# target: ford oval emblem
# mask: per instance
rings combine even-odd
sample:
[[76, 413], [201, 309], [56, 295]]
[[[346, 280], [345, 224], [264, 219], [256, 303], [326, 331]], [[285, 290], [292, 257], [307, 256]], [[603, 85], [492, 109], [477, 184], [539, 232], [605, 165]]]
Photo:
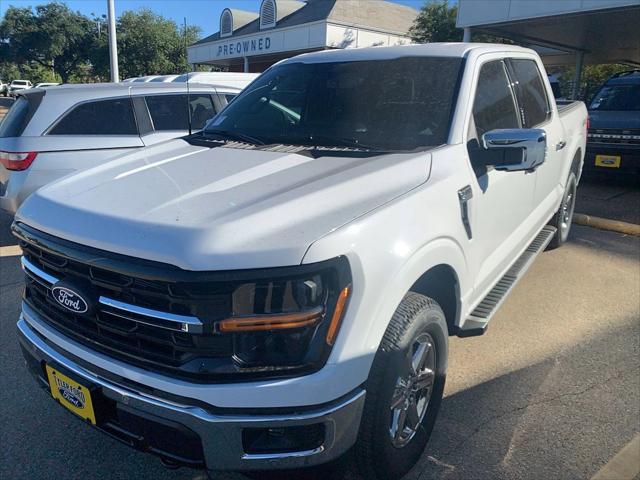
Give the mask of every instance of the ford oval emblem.
[[52, 289], [52, 295], [56, 302], [66, 309], [79, 314], [86, 313], [88, 310], [88, 303], [80, 294], [70, 288], [63, 286], [54, 286]]

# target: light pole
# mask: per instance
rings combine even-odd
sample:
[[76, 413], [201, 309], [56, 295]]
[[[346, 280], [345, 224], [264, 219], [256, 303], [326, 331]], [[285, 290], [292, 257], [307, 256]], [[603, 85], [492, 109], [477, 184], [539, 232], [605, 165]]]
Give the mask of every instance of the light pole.
[[108, 25], [109, 47], [110, 60], [111, 82], [119, 82], [119, 76], [117, 52], [117, 43], [116, 34], [115, 15], [114, 0], [108, 0]]

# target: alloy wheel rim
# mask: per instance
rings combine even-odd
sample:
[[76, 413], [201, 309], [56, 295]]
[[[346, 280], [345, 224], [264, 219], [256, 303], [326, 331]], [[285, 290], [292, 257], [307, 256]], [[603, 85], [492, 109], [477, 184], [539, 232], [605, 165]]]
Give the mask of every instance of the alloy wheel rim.
[[570, 226], [573, 214], [575, 199], [575, 189], [576, 188], [572, 187], [566, 196], [564, 200], [562, 205], [561, 220], [561, 227], [563, 231], [567, 231]]
[[390, 402], [391, 416], [389, 434], [393, 445], [398, 448], [404, 447], [413, 439], [420, 427], [428, 409], [432, 394], [435, 377], [436, 362], [435, 345], [432, 337], [427, 333], [421, 333], [413, 343], [406, 356], [402, 370], [396, 381], [396, 385]]

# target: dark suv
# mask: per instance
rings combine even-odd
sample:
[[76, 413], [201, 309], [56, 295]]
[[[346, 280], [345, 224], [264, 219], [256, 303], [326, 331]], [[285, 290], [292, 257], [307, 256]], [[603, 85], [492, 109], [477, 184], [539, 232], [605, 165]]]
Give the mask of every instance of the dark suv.
[[640, 174], [640, 69], [616, 74], [607, 81], [593, 98], [589, 106], [590, 127], [588, 132], [587, 149], [584, 167], [587, 171], [625, 172], [637, 175]]

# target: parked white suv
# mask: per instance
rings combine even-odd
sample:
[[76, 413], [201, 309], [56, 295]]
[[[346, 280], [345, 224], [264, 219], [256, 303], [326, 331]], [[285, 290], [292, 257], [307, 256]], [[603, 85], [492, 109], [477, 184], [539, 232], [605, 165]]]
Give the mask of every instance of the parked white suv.
[[58, 402], [98, 428], [169, 463], [218, 470], [258, 470], [307, 466], [330, 461], [352, 448], [366, 479], [399, 480], [422, 455], [441, 403], [447, 368], [448, 335], [478, 335], [538, 253], [567, 239], [585, 148], [587, 115], [582, 102], [557, 108], [541, 61], [534, 51], [513, 46], [451, 43], [318, 52], [287, 59], [268, 70], [197, 134], [141, 150], [39, 190], [19, 210], [13, 228], [23, 247], [26, 288], [18, 328], [25, 357], [32, 372]]
[[10, 96], [16, 96], [17, 93], [21, 91], [31, 89], [33, 86], [31, 82], [27, 80], [13, 80], [8, 88], [8, 92]]
[[189, 84], [190, 100], [188, 109], [186, 84], [158, 83], [95, 84], [54, 86], [43, 89], [33, 89], [19, 96], [0, 125], [0, 208], [11, 213], [15, 212], [24, 199], [38, 188], [71, 173], [101, 164], [110, 159], [135, 149], [189, 134], [189, 119], [193, 132], [201, 129], [207, 120], [223, 109], [231, 98], [238, 94], [249, 82], [237, 82], [221, 86], [213, 85]]

